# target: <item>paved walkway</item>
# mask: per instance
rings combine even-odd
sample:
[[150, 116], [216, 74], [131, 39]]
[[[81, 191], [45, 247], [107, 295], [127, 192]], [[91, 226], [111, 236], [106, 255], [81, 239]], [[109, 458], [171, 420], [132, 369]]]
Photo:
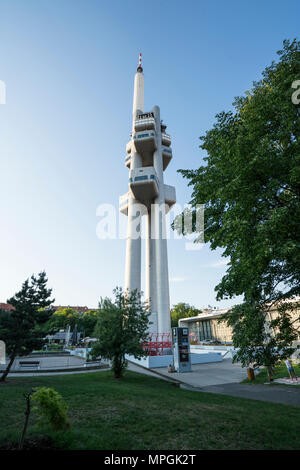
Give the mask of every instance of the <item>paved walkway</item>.
[[238, 383], [247, 378], [247, 374], [246, 369], [242, 368], [240, 364], [238, 363], [233, 364], [231, 358], [226, 358], [221, 362], [198, 364], [192, 365], [192, 372], [178, 373], [169, 373], [166, 367], [152, 369], [153, 371], [163, 375], [185, 383], [194, 387], [198, 387], [209, 386], [228, 383]]
[[300, 387], [292, 386], [288, 386], [255, 384], [241, 384], [240, 382], [247, 377], [246, 370], [241, 367], [240, 364], [232, 364], [231, 359], [227, 359], [220, 363], [214, 363], [195, 365], [192, 366], [193, 372], [189, 373], [168, 373], [166, 368], [160, 368], [147, 370], [137, 365], [131, 363], [129, 367], [132, 370], [150, 375], [155, 375], [165, 380], [177, 381], [181, 388], [198, 392], [204, 392], [231, 396], [262, 401], [269, 402], [300, 406]]
[[269, 402], [300, 406], [300, 388], [294, 388], [286, 386], [278, 386], [258, 384], [241, 384], [234, 383], [230, 384], [208, 386], [199, 388], [191, 387], [188, 385], [181, 385], [181, 388], [202, 392], [205, 392], [231, 396]]

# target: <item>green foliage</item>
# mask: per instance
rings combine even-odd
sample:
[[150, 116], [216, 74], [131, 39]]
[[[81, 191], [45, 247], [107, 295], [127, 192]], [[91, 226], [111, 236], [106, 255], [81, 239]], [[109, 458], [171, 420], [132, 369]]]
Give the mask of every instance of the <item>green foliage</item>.
[[289, 358], [295, 349], [291, 345], [297, 338], [298, 334], [297, 330], [293, 325], [293, 320], [290, 314], [287, 310], [283, 312], [276, 318], [270, 321], [266, 317], [265, 309], [262, 309], [258, 306], [252, 306], [245, 303], [235, 306], [225, 317], [228, 323], [233, 329], [233, 344], [237, 349], [233, 361], [240, 361], [244, 367], [248, 367], [251, 363], [257, 366], [265, 366], [271, 370], [275, 365], [283, 359]]
[[[286, 299], [293, 299], [300, 295], [300, 232], [299, 228], [300, 210], [300, 130], [299, 107], [292, 102], [292, 83], [300, 78], [300, 41], [284, 41], [282, 50], [278, 52], [279, 60], [273, 63], [263, 71], [261, 80], [253, 83], [253, 88], [243, 96], [235, 99], [234, 111], [222, 112], [216, 116], [217, 122], [201, 139], [201, 148], [207, 152], [202, 166], [196, 170], [179, 170], [192, 187], [192, 212], [196, 213], [198, 204], [205, 204], [204, 237], [212, 249], [221, 248], [223, 256], [229, 259], [227, 272], [216, 287], [217, 299], [231, 298], [238, 295], [244, 295], [244, 305], [236, 307], [237, 318], [233, 312], [233, 338], [235, 345], [244, 349], [248, 336], [250, 344], [258, 345], [261, 340], [269, 342], [270, 338], [265, 336], [263, 320], [271, 304], [283, 305]], [[286, 310], [280, 312], [276, 327], [280, 330], [275, 339], [283, 345], [294, 338], [293, 326], [287, 319]], [[270, 363], [270, 352], [273, 347], [273, 340], [265, 351], [265, 361]], [[180, 231], [182, 217], [176, 217], [173, 227]], [[299, 307], [299, 302], [290, 303], [291, 310]]]
[[53, 328], [57, 330], [62, 329], [66, 330], [69, 325], [72, 331], [76, 324], [79, 331], [83, 331], [85, 336], [91, 336], [96, 325], [99, 313], [99, 310], [90, 310], [86, 312], [79, 312], [69, 307], [65, 308], [62, 308], [55, 311], [49, 321], [49, 327]]
[[201, 310], [195, 308], [195, 307], [191, 306], [187, 303], [185, 303], [181, 302], [173, 306], [171, 310], [171, 326], [173, 327], [177, 327], [179, 319], [184, 318], [196, 316], [200, 314]]
[[6, 301], [13, 306], [14, 310], [8, 311], [0, 311], [0, 339], [4, 341], [6, 346], [6, 352], [10, 359], [7, 369], [2, 376], [0, 380], [4, 380], [16, 356], [23, 356], [28, 355], [31, 351], [40, 349], [45, 343], [44, 339], [48, 331], [46, 325], [53, 312], [50, 307], [54, 300], [50, 299], [52, 290], [46, 287], [48, 280], [45, 272], [41, 272], [37, 278], [33, 275], [23, 283], [22, 289], [11, 298]]
[[38, 426], [49, 425], [53, 431], [56, 431], [68, 429], [70, 427], [69, 423], [67, 419], [67, 406], [60, 394], [51, 388], [43, 387], [38, 387], [32, 395], [32, 400], [35, 404], [33, 409], [37, 414], [39, 418], [38, 422]]
[[97, 310], [90, 310], [86, 312], [84, 312], [81, 323], [83, 329], [86, 337], [92, 337], [93, 333], [94, 330], [98, 320], [100, 312], [96, 309]]
[[148, 340], [149, 319], [148, 306], [141, 301], [141, 296], [136, 290], [129, 293], [124, 293], [121, 288], [116, 288], [114, 291], [115, 298], [113, 302], [110, 298], [102, 300], [101, 312], [93, 335], [100, 340], [93, 346], [92, 355], [93, 359], [100, 356], [112, 361], [112, 368], [116, 378], [121, 377], [127, 364], [125, 354], [131, 355], [139, 359], [147, 354], [142, 347], [142, 343]]
[[76, 311], [73, 309], [69, 307], [65, 308], [57, 309], [53, 314], [50, 320], [50, 324], [53, 328], [60, 329], [65, 329], [69, 326], [70, 326], [72, 330], [76, 326], [74, 325], [79, 323], [80, 319], [80, 314]]

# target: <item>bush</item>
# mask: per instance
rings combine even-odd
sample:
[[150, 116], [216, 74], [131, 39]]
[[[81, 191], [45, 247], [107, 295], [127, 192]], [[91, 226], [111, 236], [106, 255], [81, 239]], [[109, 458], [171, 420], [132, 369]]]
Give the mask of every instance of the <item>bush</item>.
[[45, 424], [50, 426], [53, 431], [64, 430], [70, 427], [70, 425], [67, 419], [67, 406], [60, 394], [53, 389], [44, 387], [39, 387], [32, 395], [32, 399], [35, 404], [33, 409], [37, 414], [39, 418], [38, 424], [43, 425]]

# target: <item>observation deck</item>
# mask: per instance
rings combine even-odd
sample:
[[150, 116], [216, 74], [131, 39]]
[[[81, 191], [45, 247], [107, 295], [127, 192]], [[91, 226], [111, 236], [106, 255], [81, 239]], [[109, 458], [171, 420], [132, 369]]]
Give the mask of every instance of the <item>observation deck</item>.
[[[165, 196], [166, 212], [167, 213], [169, 212], [172, 207], [176, 202], [176, 194], [175, 187], [167, 185], [164, 185]], [[123, 214], [127, 216], [128, 216], [128, 202], [130, 194], [130, 191], [129, 191], [121, 196], [120, 195], [119, 202], [119, 211]], [[145, 205], [149, 211], [151, 204], [155, 201], [150, 201], [140, 200], [139, 198], [140, 203]], [[148, 181], [146, 180], [137, 180], [140, 181]], [[140, 187], [138, 190], [141, 190], [141, 185]], [[143, 199], [144, 198], [144, 194], [142, 194]], [[150, 175], [151, 177], [151, 172]]]
[[152, 202], [154, 198], [158, 196], [158, 181], [156, 172], [154, 167], [144, 167], [136, 169], [130, 171], [129, 178], [129, 187], [133, 194], [136, 199], [146, 205]]
[[162, 144], [165, 146], [169, 147], [171, 144], [171, 139], [170, 135], [164, 132], [161, 134], [162, 138]]
[[155, 132], [152, 130], [145, 131], [144, 129], [144, 131], [140, 131], [135, 133], [133, 136], [133, 141], [134, 141], [137, 152], [141, 155], [145, 153], [154, 152], [157, 148]]
[[135, 132], [137, 132], [145, 130], [156, 130], [155, 120], [154, 115], [151, 111], [150, 113], [137, 114], [134, 125]]

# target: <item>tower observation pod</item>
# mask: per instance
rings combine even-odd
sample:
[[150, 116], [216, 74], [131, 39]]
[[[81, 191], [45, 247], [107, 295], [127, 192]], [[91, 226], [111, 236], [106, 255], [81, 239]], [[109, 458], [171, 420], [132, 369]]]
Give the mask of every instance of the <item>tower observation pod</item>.
[[131, 138], [126, 147], [125, 165], [129, 170], [129, 191], [120, 197], [120, 211], [128, 217], [126, 248], [125, 291], [141, 290], [141, 227], [144, 222], [146, 235], [145, 246], [146, 251], [145, 256], [145, 295], [151, 311], [150, 319], [151, 323], [149, 332], [156, 336], [157, 341], [168, 342], [171, 338], [171, 330], [169, 288], [166, 228], [166, 220], [165, 215], [176, 202], [175, 187], [164, 184], [164, 171], [172, 159], [171, 138], [166, 132], [166, 125], [162, 124], [159, 106], [154, 106], [151, 111], [144, 111], [144, 77], [140, 54], [138, 67], [134, 79], [133, 113]]

